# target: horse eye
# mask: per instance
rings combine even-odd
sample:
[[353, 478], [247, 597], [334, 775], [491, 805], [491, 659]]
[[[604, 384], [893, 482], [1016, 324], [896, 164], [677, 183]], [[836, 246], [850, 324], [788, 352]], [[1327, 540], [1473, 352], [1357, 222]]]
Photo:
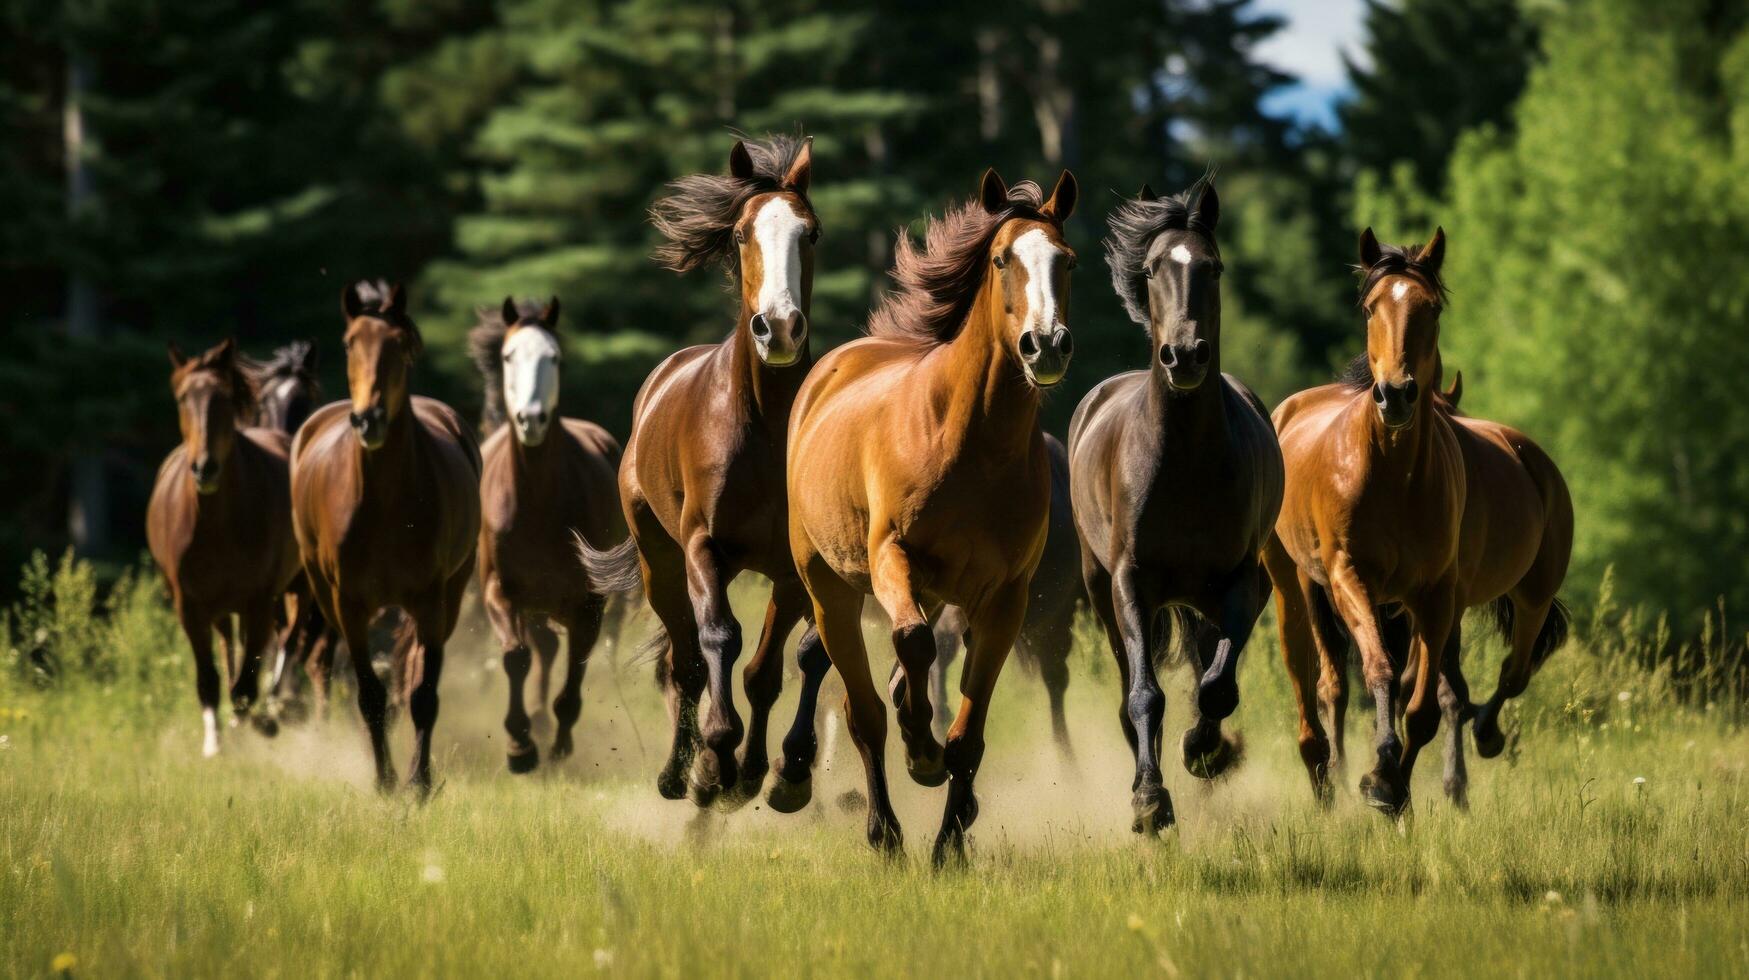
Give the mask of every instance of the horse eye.
[[510, 355], [505, 354], [502, 359], [504, 364], [509, 365], [512, 359]]
[[809, 233], [809, 240], [810, 244], [817, 244], [821, 237], [821, 233], [820, 229], [816, 227]]
[[1005, 268], [1005, 261], [1003, 257], [999, 255], [993, 257], [993, 264], [998, 270]]

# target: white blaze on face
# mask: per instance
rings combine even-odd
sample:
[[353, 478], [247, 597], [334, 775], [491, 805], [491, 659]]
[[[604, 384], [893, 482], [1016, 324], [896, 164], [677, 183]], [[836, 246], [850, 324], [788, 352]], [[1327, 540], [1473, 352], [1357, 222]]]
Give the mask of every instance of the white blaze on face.
[[504, 391], [506, 410], [510, 415], [515, 434], [525, 442], [531, 434], [537, 437], [544, 434], [544, 428], [531, 433], [516, 422], [517, 416], [544, 410], [549, 425], [555, 416], [559, 393], [558, 357], [560, 352], [556, 337], [540, 327], [519, 327], [510, 333], [503, 346], [504, 368]]
[[1392, 295], [1395, 300], [1402, 301], [1407, 295], [1410, 289], [1410, 283], [1405, 280], [1396, 283], [1393, 287]]
[[1039, 334], [1041, 339], [1052, 334], [1062, 321], [1054, 265], [1064, 255], [1043, 230], [1035, 228], [1019, 236], [1013, 243], [1013, 252], [1026, 272], [1027, 327]]
[[1184, 245], [1176, 245], [1170, 250], [1169, 254], [1172, 260], [1182, 265], [1190, 265], [1193, 261], [1193, 256], [1190, 250]]
[[772, 319], [785, 319], [798, 312], [801, 289], [801, 265], [800, 242], [807, 229], [806, 223], [788, 199], [776, 195], [762, 206], [753, 223], [754, 240], [761, 254], [762, 278], [756, 301], [755, 313], [761, 313]]
[[209, 758], [217, 756], [220, 751], [218, 723], [215, 709], [205, 708], [202, 712], [204, 731], [203, 756]]

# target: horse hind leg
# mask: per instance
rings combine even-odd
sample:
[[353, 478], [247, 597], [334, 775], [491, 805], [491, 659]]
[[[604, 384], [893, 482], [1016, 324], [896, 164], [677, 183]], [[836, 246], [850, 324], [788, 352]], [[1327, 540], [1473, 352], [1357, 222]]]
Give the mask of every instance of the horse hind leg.
[[535, 678], [530, 725], [531, 733], [536, 737], [544, 736], [554, 731], [554, 717], [548, 709], [554, 672], [561, 644], [560, 638], [544, 618], [536, 616], [525, 623], [527, 640], [535, 653], [531, 670]]
[[552, 758], [557, 761], [567, 758], [574, 752], [573, 732], [582, 710], [582, 688], [588, 663], [601, 632], [603, 608], [603, 602], [597, 598], [581, 604], [566, 617], [567, 669], [561, 692], [552, 705], [557, 724], [552, 747]]
[[949, 785], [942, 823], [933, 848], [933, 860], [936, 867], [965, 858], [965, 835], [980, 814], [974, 786], [986, 745], [984, 736], [990, 701], [1003, 666], [1018, 637], [1023, 618], [1029, 580], [1024, 578], [996, 595], [986, 606], [968, 614], [972, 622], [961, 681], [961, 701], [944, 753], [949, 776]]
[[221, 682], [213, 653], [214, 616], [179, 598], [176, 605], [178, 618], [190, 645], [195, 667], [198, 700], [201, 706], [203, 729], [203, 757], [212, 758], [220, 754], [220, 742], [218, 716]]
[[1443, 722], [1446, 728], [1443, 785], [1447, 798], [1460, 810], [1468, 807], [1468, 777], [1464, 751], [1464, 724], [1470, 713], [1469, 689], [1461, 669], [1461, 623], [1454, 619], [1442, 659], [1439, 698]]
[[1327, 806], [1332, 797], [1329, 771], [1331, 746], [1319, 719], [1316, 687], [1317, 655], [1310, 610], [1312, 593], [1317, 587], [1293, 561], [1275, 534], [1271, 533], [1263, 553], [1264, 563], [1276, 596], [1278, 629], [1283, 660], [1294, 695], [1300, 722], [1298, 736], [1299, 751], [1316, 799]]
[[240, 618], [243, 663], [239, 672], [238, 680], [232, 691], [234, 713], [248, 718], [255, 729], [264, 736], [272, 737], [278, 734], [278, 724], [270, 711], [254, 711], [260, 687], [260, 668], [268, 655], [277, 645], [279, 631], [275, 625], [273, 611], [273, 598], [256, 603], [244, 612]]
[[738, 808], [759, 794], [769, 770], [768, 731], [772, 709], [782, 689], [783, 673], [783, 648], [796, 623], [802, 619], [808, 596], [799, 579], [792, 578], [773, 583], [766, 614], [757, 646], [743, 673], [743, 687], [750, 705], [746, 736], [738, 761], [740, 778], [724, 797], [723, 804]]
[[1339, 773], [1344, 767], [1346, 718], [1349, 700], [1349, 640], [1338, 619], [1327, 592], [1321, 587], [1312, 584], [1304, 593], [1311, 626], [1311, 638], [1316, 648], [1320, 668], [1317, 690], [1331, 742], [1331, 769]]
[[663, 644], [658, 672], [673, 729], [671, 751], [657, 779], [658, 791], [663, 798], [677, 801], [687, 795], [686, 775], [692, 767], [698, 745], [697, 710], [705, 684], [705, 669], [697, 648], [696, 627], [687, 598], [679, 549], [659, 529], [638, 540], [647, 600], [663, 629], [656, 641]]
[[1500, 715], [1506, 701], [1523, 693], [1536, 669], [1564, 641], [1567, 630], [1566, 609], [1552, 598], [1531, 602], [1509, 595], [1496, 600], [1494, 609], [1497, 622], [1510, 641], [1511, 649], [1501, 668], [1495, 692], [1475, 713], [1474, 730], [1478, 753], [1484, 758], [1494, 758], [1504, 750], [1506, 740], [1499, 723]]
[[522, 774], [534, 771], [539, 765], [539, 751], [532, 737], [531, 722], [526, 710], [525, 686], [533, 657], [527, 640], [526, 623], [504, 594], [501, 584], [495, 577], [487, 581], [482, 591], [482, 600], [489, 622], [500, 645], [500, 660], [507, 679], [507, 709], [503, 724], [508, 739], [507, 766], [512, 773]]
[[890, 854], [902, 853], [902, 831], [892, 807], [885, 774], [886, 706], [872, 681], [861, 633], [861, 594], [838, 579], [834, 573], [822, 567], [814, 570], [807, 583], [814, 601], [816, 627], [833, 665], [838, 669], [846, 690], [844, 710], [848, 729], [864, 764], [868, 793], [867, 840], [878, 850]]
[[[930, 669], [931, 701], [935, 709], [933, 727], [938, 739], [944, 740], [954, 717], [947, 691], [947, 674], [952, 665], [959, 657], [964, 634], [968, 631], [963, 612], [958, 606], [944, 606], [932, 625], [936, 651], [936, 658]], [[895, 672], [900, 668], [895, 661]]]

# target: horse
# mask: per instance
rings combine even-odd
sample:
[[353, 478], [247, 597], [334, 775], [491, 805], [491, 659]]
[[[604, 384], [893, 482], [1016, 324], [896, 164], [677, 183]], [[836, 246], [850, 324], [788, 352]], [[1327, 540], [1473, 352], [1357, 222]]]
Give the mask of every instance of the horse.
[[1197, 681], [1192, 724], [1180, 742], [1184, 766], [1198, 778], [1215, 779], [1239, 758], [1239, 742], [1222, 735], [1221, 722], [1238, 707], [1238, 662], [1271, 588], [1257, 557], [1275, 522], [1283, 497], [1284, 467], [1267, 408], [1242, 381], [1221, 372], [1221, 256], [1216, 237], [1220, 206], [1214, 182], [1206, 178], [1179, 195], [1160, 198], [1148, 187], [1113, 211], [1104, 247], [1113, 285], [1131, 319], [1149, 331], [1150, 367], [1117, 375], [1095, 386], [1076, 408], [1070, 427], [1071, 487], [1086, 586], [1118, 667], [1124, 691], [1118, 718], [1137, 762], [1132, 786], [1133, 830], [1147, 835], [1176, 821], [1169, 794], [1163, 786], [1159, 758], [1165, 699], [1155, 675], [1156, 624], [1163, 613], [1171, 613], [1181, 646], [1189, 646]]
[[[812, 601], [816, 628], [846, 687], [846, 717], [867, 774], [869, 844], [890, 854], [902, 851], [902, 832], [891, 805], [884, 768], [886, 708], [871, 679], [859, 621], [864, 595], [872, 594], [887, 613], [900, 668], [891, 685], [912, 780], [929, 787], [951, 780], [933, 857], [937, 865], [965, 853], [965, 833], [979, 812], [972, 785], [984, 751], [984, 729], [994, 684], [1024, 620], [1030, 583], [1044, 547], [1051, 496], [1049, 456], [1037, 418], [1042, 390], [1062, 381], [1074, 347], [1066, 321], [1069, 272], [1075, 259], [1061, 232], [1078, 196], [1075, 178], [1064, 170], [1048, 198], [1030, 181], [1010, 187], [991, 169], [982, 178], [978, 197], [929, 222], [921, 252], [901, 234], [893, 274], [898, 286], [871, 315], [868, 334], [823, 356], [798, 393], [790, 424], [790, 537], [795, 567]], [[928, 615], [946, 602], [963, 607], [970, 626], [959, 708], [944, 749], [933, 734], [928, 673], [937, 653]]]
[[[1047, 432], [1043, 435], [1050, 463], [1051, 499], [1044, 552], [1031, 580], [1029, 599], [1015, 652], [1021, 664], [1036, 672], [1045, 687], [1050, 707], [1053, 737], [1061, 757], [1068, 762], [1074, 755], [1063, 704], [1069, 682], [1068, 661], [1072, 652], [1074, 616], [1084, 597], [1079, 547], [1070, 497], [1070, 473], [1066, 448], [1057, 437]], [[964, 609], [946, 605], [932, 624], [938, 657], [930, 672], [937, 737], [944, 737], [953, 718], [947, 701], [946, 678], [968, 626]]]
[[1288, 473], [1287, 494], [1264, 558], [1276, 591], [1283, 653], [1300, 714], [1299, 751], [1317, 799], [1330, 799], [1331, 742], [1317, 716], [1320, 697], [1331, 715], [1340, 765], [1342, 709], [1346, 702], [1345, 633], [1359, 650], [1365, 683], [1375, 702], [1377, 764], [1359, 781], [1363, 800], [1386, 815], [1399, 816], [1410, 803], [1410, 779], [1417, 754], [1437, 734], [1442, 714], [1450, 724], [1445, 792], [1461, 805], [1467, 777], [1461, 769], [1461, 722], [1473, 709], [1459, 668], [1460, 620], [1465, 609], [1487, 604], [1511, 646], [1496, 692], [1475, 715], [1478, 751], [1487, 758], [1504, 747], [1497, 716], [1505, 699], [1521, 694], [1531, 675], [1566, 639], [1570, 615], [1557, 596], [1572, 552], [1573, 514], [1566, 485], [1553, 461], [1531, 439], [1508, 427], [1455, 414], [1456, 389], [1440, 397], [1439, 322], [1447, 298], [1440, 271], [1446, 244], [1442, 228], [1424, 245], [1381, 246], [1369, 227], [1360, 237], [1360, 307], [1368, 325], [1366, 358], [1341, 381], [1298, 393], [1281, 403], [1274, 416]]
[[[806, 611], [806, 597], [790, 560], [784, 468], [786, 429], [794, 396], [811, 364], [809, 314], [819, 220], [810, 202], [811, 140], [777, 136], [740, 141], [731, 149], [728, 175], [697, 174], [675, 181], [650, 211], [653, 224], [668, 239], [654, 254], [662, 266], [681, 274], [721, 261], [738, 281], [740, 303], [733, 331], [720, 343], [686, 348], [668, 357], [649, 375], [634, 401], [632, 430], [619, 473], [620, 497], [630, 537], [619, 547], [603, 552], [581, 542], [579, 554], [596, 589], [643, 592], [662, 625], [653, 643], [666, 650], [658, 665], [674, 730], [672, 749], [656, 783], [662, 796], [676, 800], [690, 792], [696, 805], [740, 806], [759, 792], [767, 767], [766, 726], [782, 684], [782, 646]], [[767, 576], [773, 582], [759, 644], [744, 673], [751, 718], [745, 729], [733, 701], [729, 675], [741, 649], [741, 628], [728, 602], [728, 586], [743, 569]], [[805, 676], [804, 705], [809, 705], [829, 667], [814, 631], [806, 631], [796, 654]], [[812, 708], [785, 740], [785, 757], [813, 756]], [[806, 804], [808, 789], [779, 781], [771, 805], [787, 813]], [[696, 710], [708, 679], [711, 708], [700, 730]]]
[[[256, 389], [230, 339], [192, 358], [170, 344], [171, 386], [178, 407], [182, 441], [161, 463], [147, 507], [147, 536], [152, 557], [169, 584], [176, 615], [193, 651], [204, 730], [203, 754], [209, 758], [221, 752], [218, 725], [219, 677], [212, 658], [212, 633], [217, 627], [224, 644], [234, 723], [250, 716], [259, 693], [258, 669], [265, 652], [278, 643], [274, 608], [297, 572], [288, 487], [288, 441], [282, 432], [245, 425], [253, 416]], [[264, 734], [273, 735], [278, 727], [270, 716], [257, 712], [254, 725]], [[231, 615], [239, 616], [241, 656], [234, 650]]]
[[621, 445], [598, 424], [558, 414], [560, 345], [557, 330], [561, 307], [557, 296], [544, 305], [506, 298], [500, 310], [482, 308], [467, 340], [485, 380], [486, 408], [482, 427], [495, 429], [482, 443], [481, 528], [478, 552], [482, 601], [502, 651], [501, 659], [509, 684], [507, 767], [514, 773], [532, 772], [540, 763], [523, 694], [534, 648], [542, 652], [540, 699], [543, 703], [555, 644], [535, 640], [532, 632], [552, 619], [562, 623], [570, 638], [564, 687], [552, 706], [558, 723], [551, 750], [555, 762], [572, 754], [572, 730], [582, 710], [581, 688], [587, 663], [601, 629], [605, 600], [578, 571], [571, 543], [575, 534], [604, 549], [625, 537], [616, 494]]
[[387, 694], [367, 655], [370, 619], [381, 607], [399, 607], [411, 621], [414, 641], [402, 661], [396, 685], [407, 690], [416, 739], [407, 783], [421, 796], [429, 793], [432, 782], [430, 752], [446, 641], [455, 626], [463, 591], [472, 574], [480, 528], [480, 453], [456, 411], [436, 400], [409, 394], [411, 367], [423, 349], [420, 332], [408, 313], [405, 289], [379, 281], [350, 284], [341, 293], [350, 400], [331, 403], [313, 413], [293, 440], [291, 470], [293, 517], [302, 565], [324, 615], [338, 626], [352, 656], [359, 707], [369, 734], [379, 789], [389, 789], [396, 780], [386, 738]]

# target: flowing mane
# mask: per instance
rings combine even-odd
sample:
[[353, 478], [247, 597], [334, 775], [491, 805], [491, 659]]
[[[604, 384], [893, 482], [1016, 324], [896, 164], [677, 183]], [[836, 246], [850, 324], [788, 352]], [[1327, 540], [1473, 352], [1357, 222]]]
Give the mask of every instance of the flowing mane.
[[1102, 243], [1113, 286], [1131, 320], [1144, 327], [1149, 324], [1148, 304], [1143, 282], [1147, 253], [1153, 239], [1166, 230], [1189, 230], [1203, 235], [1219, 255], [1213, 228], [1206, 225], [1191, 208], [1211, 178], [1204, 177], [1180, 194], [1155, 199], [1137, 198], [1122, 201], [1108, 218], [1109, 232]]
[[888, 294], [870, 317], [867, 331], [870, 336], [907, 340], [926, 345], [947, 344], [957, 335], [984, 280], [988, 249], [998, 230], [1010, 219], [1023, 218], [1056, 223], [1040, 212], [1045, 197], [1042, 189], [1033, 181], [1019, 181], [1008, 189], [1008, 207], [992, 215], [976, 200], [952, 206], [942, 217], [929, 219], [921, 252], [905, 230], [898, 232], [892, 276], [897, 288]]
[[[489, 436], [508, 421], [503, 392], [503, 344], [509, 328], [503, 319], [501, 307], [487, 305], [476, 307], [477, 324], [466, 335], [470, 358], [483, 377], [484, 399], [480, 422], [481, 437]], [[536, 301], [524, 298], [515, 300], [519, 321], [543, 325], [544, 306]]]
[[[807, 144], [803, 137], [771, 134], [763, 139], [743, 139], [754, 173], [748, 180], [725, 174], [694, 174], [669, 182], [667, 195], [656, 201], [648, 211], [652, 224], [667, 240], [653, 251], [653, 257], [665, 268], [682, 274], [721, 260], [732, 270], [737, 256], [732, 231], [746, 202], [755, 195], [782, 190], [784, 177]], [[812, 206], [805, 193], [797, 192], [811, 210]]]

